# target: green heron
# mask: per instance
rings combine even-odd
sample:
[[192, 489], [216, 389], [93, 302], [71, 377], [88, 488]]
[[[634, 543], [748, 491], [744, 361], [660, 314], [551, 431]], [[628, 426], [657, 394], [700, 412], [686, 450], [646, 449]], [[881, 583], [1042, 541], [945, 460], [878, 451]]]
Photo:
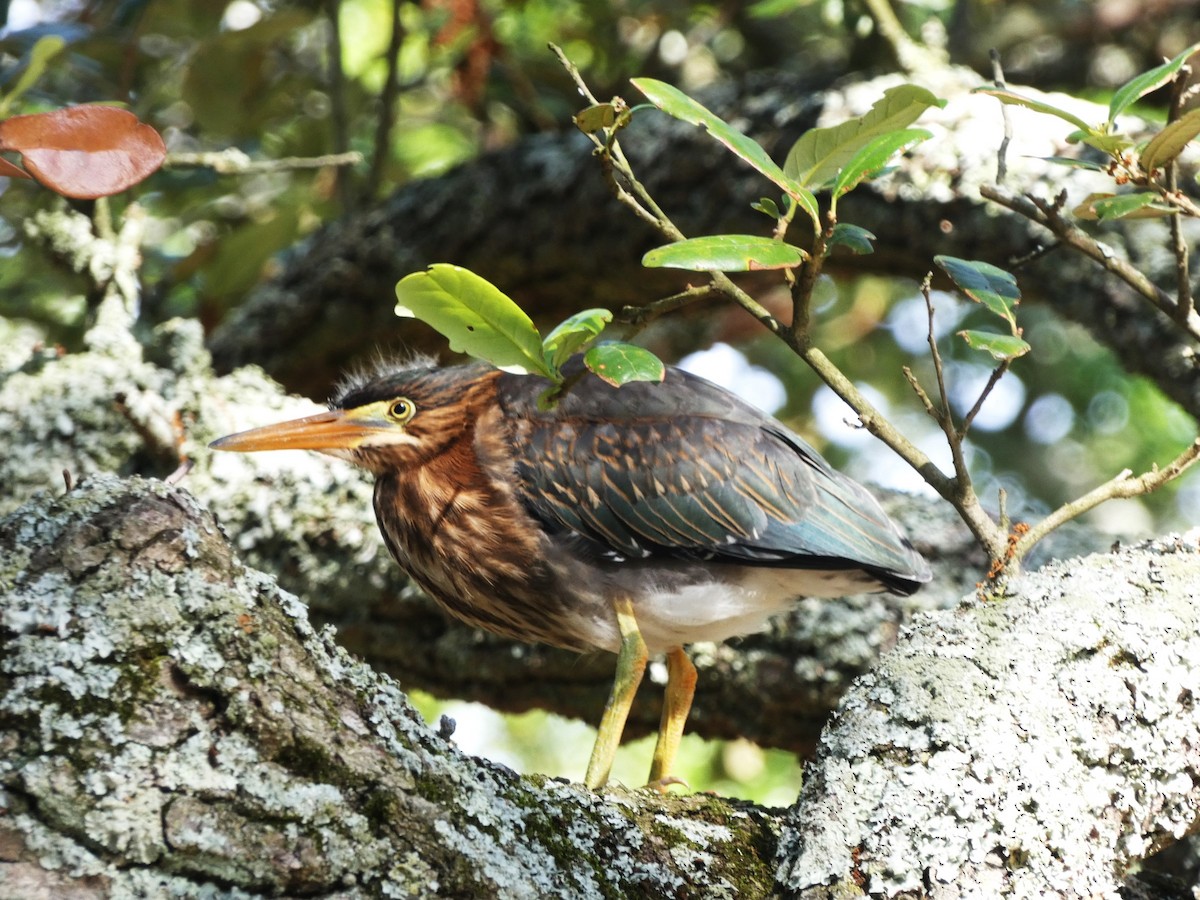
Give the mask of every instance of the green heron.
[[537, 376], [509, 374], [481, 364], [437, 368], [422, 362], [352, 379], [335, 394], [326, 412], [225, 437], [210, 446], [223, 450], [313, 449], [348, 460], [375, 473], [374, 510], [389, 552], [412, 579], [453, 616], [502, 636], [578, 650], [604, 649], [618, 653], [614, 686], [603, 714], [584, 782], [593, 789], [604, 785], [649, 654], [666, 652], [668, 681], [649, 783], [659, 786], [675, 781], [670, 773], [695, 688], [696, 671], [682, 647], [696, 641], [718, 641], [757, 630], [796, 599], [882, 591], [910, 594], [931, 577], [927, 565], [865, 489], [837, 471], [792, 431], [719, 386], [670, 366], [662, 384], [634, 383], [617, 388], [587, 374], [549, 410], [537, 402], [549, 383]]

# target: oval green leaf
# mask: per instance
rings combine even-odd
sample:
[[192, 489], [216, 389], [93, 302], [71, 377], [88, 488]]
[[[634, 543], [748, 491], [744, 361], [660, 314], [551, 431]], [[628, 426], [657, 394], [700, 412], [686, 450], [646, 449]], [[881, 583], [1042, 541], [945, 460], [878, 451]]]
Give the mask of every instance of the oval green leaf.
[[556, 374], [560, 371], [563, 364], [573, 355], [596, 339], [612, 319], [611, 311], [601, 308], [595, 308], [582, 311], [567, 318], [552, 330], [543, 341], [543, 353], [547, 364]]
[[971, 348], [985, 351], [991, 354], [996, 360], [1011, 360], [1026, 354], [1031, 348], [1029, 344], [1020, 337], [973, 330], [966, 330], [958, 332]]
[[1200, 108], [1192, 110], [1168, 125], [1148, 142], [1140, 154], [1140, 164], [1144, 171], [1151, 173], [1156, 169], [1163, 168], [1178, 156], [1188, 144], [1200, 134]]
[[832, 127], [812, 129], [800, 137], [790, 150], [784, 164], [784, 172], [800, 184], [814, 189], [830, 183], [859, 151], [877, 137], [906, 128], [931, 106], [943, 107], [946, 103], [927, 90], [913, 85], [902, 85], [888, 89], [866, 114]]
[[1191, 56], [1200, 50], [1200, 42], [1187, 48], [1171, 60], [1131, 79], [1115, 91], [1111, 99], [1108, 122], [1111, 127], [1115, 119], [1137, 100], [1171, 81]]
[[827, 246], [831, 249], [836, 246], [843, 246], [847, 248], [853, 253], [861, 255], [872, 253], [874, 249], [872, 242], [876, 239], [875, 235], [866, 229], [849, 223], [838, 223], [834, 228], [832, 233], [827, 242]]
[[791, 196], [812, 219], [814, 227], [820, 228], [820, 213], [815, 197], [802, 185], [797, 183], [780, 168], [757, 142], [735, 129], [693, 99], [669, 84], [652, 78], [633, 78], [631, 83], [662, 111], [678, 119], [704, 128], [716, 139]]
[[507, 371], [521, 373], [535, 372], [553, 378], [543, 354], [541, 336], [527, 315], [506, 295], [485, 279], [462, 267], [446, 264], [434, 264], [427, 271], [409, 274], [396, 285], [397, 304], [394, 310], [398, 316], [419, 318], [449, 339], [451, 351], [466, 353]]
[[647, 267], [679, 268], [694, 271], [711, 271], [734, 272], [792, 268], [800, 265], [808, 255], [801, 248], [766, 237], [751, 235], [713, 235], [683, 240], [646, 252], [641, 263]]
[[610, 127], [616, 122], [617, 114], [613, 104], [608, 103], [590, 105], [582, 110], [573, 117], [574, 123], [578, 129], [586, 134], [590, 134], [599, 130]]
[[1106, 166], [1094, 161], [1074, 158], [1072, 157], [1051, 156], [1049, 157], [1041, 157], [1042, 161], [1070, 168], [1080, 169], [1099, 172], [1103, 172], [1107, 171]]
[[1055, 116], [1072, 124], [1082, 132], [1090, 134], [1099, 134], [1103, 133], [1072, 113], [1054, 106], [1049, 103], [1025, 96], [1006, 89], [986, 88], [977, 88], [972, 93], [981, 93], [994, 97], [1004, 104], [1025, 107], [1040, 113]]
[[771, 198], [765, 197], [761, 197], [758, 201], [751, 203], [751, 208], [766, 215], [771, 218], [778, 220], [781, 215], [777, 204]]
[[935, 257], [935, 261], [949, 276], [958, 288], [969, 297], [985, 306], [996, 315], [1006, 320], [1015, 334], [1016, 324], [1014, 308], [1020, 300], [1020, 291], [1012, 274], [989, 263], [940, 255]]
[[635, 345], [624, 343], [604, 343], [591, 348], [584, 356], [584, 363], [588, 370], [609, 384], [617, 387], [635, 381], [661, 382], [665, 375], [665, 365], [651, 352]]
[[839, 172], [833, 184], [832, 193], [835, 198], [840, 197], [855, 187], [863, 180], [874, 176], [883, 169], [894, 154], [911, 145], [932, 138], [931, 133], [923, 129], [904, 129], [880, 135], [869, 142], [856, 153]]
[[1112, 194], [1091, 194], [1072, 211], [1077, 218], [1090, 221], [1101, 221], [1125, 218], [1160, 218], [1172, 214], [1174, 210], [1170, 206], [1157, 202], [1162, 199], [1157, 193], [1146, 192], [1116, 195]]
[[1125, 136], [1117, 134], [1101, 134], [1094, 131], [1075, 131], [1067, 136], [1068, 143], [1083, 143], [1111, 156], [1116, 156], [1128, 148], [1134, 146], [1134, 142]]

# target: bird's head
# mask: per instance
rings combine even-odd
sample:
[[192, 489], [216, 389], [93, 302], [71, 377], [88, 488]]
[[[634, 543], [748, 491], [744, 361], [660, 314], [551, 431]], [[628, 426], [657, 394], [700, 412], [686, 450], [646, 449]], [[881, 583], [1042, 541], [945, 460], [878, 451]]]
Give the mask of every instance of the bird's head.
[[209, 444], [212, 449], [241, 452], [292, 449], [314, 450], [344, 459], [378, 474], [415, 465], [440, 453], [494, 402], [494, 377], [498, 372], [485, 366], [462, 366], [437, 368], [427, 365], [382, 367], [365, 375], [352, 376], [333, 394], [326, 412], [225, 436]]

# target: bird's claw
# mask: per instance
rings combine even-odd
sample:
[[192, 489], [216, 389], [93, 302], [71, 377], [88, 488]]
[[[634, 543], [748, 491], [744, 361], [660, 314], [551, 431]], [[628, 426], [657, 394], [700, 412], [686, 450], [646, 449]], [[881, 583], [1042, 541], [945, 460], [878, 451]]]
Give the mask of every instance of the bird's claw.
[[690, 786], [686, 780], [681, 777], [671, 775], [650, 782], [645, 785], [643, 790], [653, 791], [662, 794], [666, 794], [671, 786], [678, 785], [690, 789]]

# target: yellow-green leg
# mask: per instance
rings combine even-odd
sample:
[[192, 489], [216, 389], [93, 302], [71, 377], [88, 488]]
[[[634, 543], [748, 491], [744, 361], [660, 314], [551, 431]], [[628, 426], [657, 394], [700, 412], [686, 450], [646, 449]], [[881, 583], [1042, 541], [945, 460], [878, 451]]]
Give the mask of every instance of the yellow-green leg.
[[585, 777], [585, 785], [594, 791], [607, 782], [615, 754], [620, 742], [627, 716], [643, 676], [648, 654], [634, 615], [632, 601], [626, 597], [614, 604], [621, 640], [613, 686], [600, 722], [596, 739]]
[[685, 724], [693, 699], [697, 677], [696, 669], [682, 648], [677, 646], [667, 653], [668, 676], [658, 737], [653, 757], [648, 786], [661, 790], [673, 783], [682, 783], [670, 774], [673, 767]]

